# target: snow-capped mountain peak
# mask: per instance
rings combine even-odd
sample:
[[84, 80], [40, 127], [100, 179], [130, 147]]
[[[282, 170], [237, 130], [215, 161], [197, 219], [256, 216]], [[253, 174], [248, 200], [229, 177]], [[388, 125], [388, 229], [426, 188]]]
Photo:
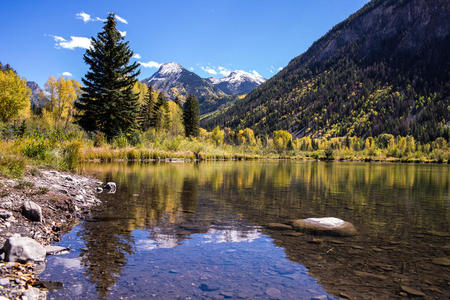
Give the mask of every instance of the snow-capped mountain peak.
[[223, 91], [228, 94], [245, 94], [251, 91], [252, 89], [266, 81], [263, 77], [256, 73], [252, 74], [242, 70], [235, 70], [226, 77], [220, 78], [215, 78], [211, 77], [207, 79], [214, 85], [219, 87]]
[[179, 64], [175, 62], [171, 62], [166, 64], [161, 65], [161, 66], [158, 72], [163, 75], [176, 74], [181, 73], [183, 69], [183, 67]]

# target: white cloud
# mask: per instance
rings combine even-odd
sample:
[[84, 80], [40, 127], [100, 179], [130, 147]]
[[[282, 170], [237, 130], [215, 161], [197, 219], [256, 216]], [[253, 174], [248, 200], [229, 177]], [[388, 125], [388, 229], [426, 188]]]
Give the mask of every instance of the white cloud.
[[280, 67], [279, 66], [278, 71], [280, 71], [284, 68]]
[[76, 18], [79, 19], [81, 19], [84, 23], [98, 21], [105, 22], [106, 20], [99, 17], [94, 17], [96, 18], [90, 17], [92, 16], [88, 14], [83, 11], [81, 12], [76, 14]]
[[189, 69], [190, 71], [194, 71], [194, 67], [190, 67]]
[[232, 71], [224, 67], [220, 66], [218, 68], [220, 74], [224, 76], [228, 76], [231, 72]]
[[139, 53], [135, 53], [132, 58], [139, 59], [141, 59], [142, 58], [140, 54]]
[[81, 37], [71, 36], [69, 41], [59, 36], [53, 36], [55, 35], [51, 36], [54, 38], [55, 43], [55, 47], [59, 49], [59, 48], [70, 49], [72, 50], [76, 48], [82, 48], [87, 49], [91, 47], [91, 42], [90, 38], [85, 37]]
[[52, 36], [56, 42], [62, 42], [66, 41], [63, 37], [52, 35]]
[[139, 61], [138, 63], [142, 65], [143, 67], [148, 68], [158, 68], [162, 65], [159, 63], [154, 61], [144, 62]]
[[94, 21], [93, 20], [90, 15], [86, 13], [83, 11], [81, 12], [76, 14], [76, 18], [79, 19], [83, 20], [84, 23], [86, 23], [90, 21]]
[[212, 68], [207, 66], [207, 67], [202, 66], [201, 69], [206, 72], [210, 74], [215, 75], [217, 74], [217, 71]]
[[258, 76], [263, 77], [255, 70], [251, 70], [253, 71], [250, 71], [251, 74], [255, 76]]
[[128, 21], [125, 19], [117, 15], [115, 15], [116, 20], [122, 23], [127, 24], [128, 24]]
[[119, 33], [120, 33], [122, 37], [125, 37], [127, 33], [126, 31], [120, 31], [119, 29]]
[[72, 77], [72, 74], [69, 72], [63, 72], [62, 75], [68, 77]]

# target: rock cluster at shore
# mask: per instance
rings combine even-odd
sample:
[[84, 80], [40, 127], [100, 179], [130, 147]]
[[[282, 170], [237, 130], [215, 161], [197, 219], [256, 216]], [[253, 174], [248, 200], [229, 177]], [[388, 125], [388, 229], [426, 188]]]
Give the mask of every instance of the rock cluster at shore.
[[61, 234], [68, 231], [75, 224], [78, 219], [88, 216], [91, 208], [100, 204], [100, 200], [96, 196], [96, 188], [103, 183], [89, 177], [44, 169], [35, 169], [22, 180], [7, 179], [0, 177], [0, 242], [2, 246], [2, 262], [0, 262], [0, 296], [12, 299], [20, 298], [33, 299], [46, 299], [46, 292], [33, 286], [40, 285], [36, 275], [45, 270], [45, 256], [61, 253], [67, 249], [57, 246], [49, 245], [59, 240]]

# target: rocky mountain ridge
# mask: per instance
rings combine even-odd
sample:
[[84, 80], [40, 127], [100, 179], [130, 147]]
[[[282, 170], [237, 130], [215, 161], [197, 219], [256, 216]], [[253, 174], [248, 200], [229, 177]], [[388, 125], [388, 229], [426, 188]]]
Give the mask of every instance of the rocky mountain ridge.
[[260, 133], [268, 133], [280, 129], [287, 130], [299, 137], [309, 135], [320, 137], [353, 135], [360, 136], [370, 136], [386, 133], [397, 135], [411, 135], [424, 142], [440, 137], [449, 138], [450, 68], [450, 2], [443, 0], [374, 0], [331, 30], [316, 42], [303, 54], [293, 59], [283, 70], [232, 106], [215, 113], [202, 120], [202, 125], [208, 128], [218, 125], [233, 128], [250, 127]]

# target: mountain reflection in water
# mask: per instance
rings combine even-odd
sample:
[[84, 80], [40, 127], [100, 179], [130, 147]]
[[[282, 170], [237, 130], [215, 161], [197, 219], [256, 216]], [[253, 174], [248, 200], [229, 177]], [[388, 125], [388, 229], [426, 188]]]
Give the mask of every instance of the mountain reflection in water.
[[[305, 162], [219, 162], [195, 164], [89, 164], [83, 171], [105, 181], [116, 181], [118, 189], [116, 195], [101, 194], [103, 203], [90, 219], [83, 222], [64, 237], [60, 243], [73, 249], [69, 255], [50, 257], [43, 278], [63, 281], [66, 288], [49, 293], [52, 298], [83, 297], [142, 299], [152, 297], [169, 299], [210, 297], [306, 299], [327, 294], [319, 283], [336, 296], [343, 295], [385, 298], [398, 297], [402, 285], [412, 286], [436, 299], [448, 293], [448, 267], [432, 263], [433, 258], [449, 256], [449, 167], [436, 165]], [[360, 232], [358, 236], [350, 238], [315, 237], [308, 235], [294, 236], [291, 232], [264, 229], [267, 222], [287, 222], [293, 218], [333, 216], [353, 222]]]

